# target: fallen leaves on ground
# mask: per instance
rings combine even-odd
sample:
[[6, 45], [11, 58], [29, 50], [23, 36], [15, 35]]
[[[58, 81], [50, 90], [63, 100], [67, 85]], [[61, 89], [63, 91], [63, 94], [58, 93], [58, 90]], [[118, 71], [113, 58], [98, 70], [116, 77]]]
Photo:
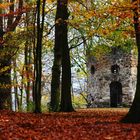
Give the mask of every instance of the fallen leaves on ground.
[[8, 111], [0, 111], [0, 140], [140, 140], [140, 124], [125, 124], [119, 123], [119, 120], [127, 113], [128, 109], [101, 109], [98, 108], [94, 109], [89, 109], [79, 110], [75, 112], [69, 113], [47, 113], [41, 114], [27, 113], [23, 113]]

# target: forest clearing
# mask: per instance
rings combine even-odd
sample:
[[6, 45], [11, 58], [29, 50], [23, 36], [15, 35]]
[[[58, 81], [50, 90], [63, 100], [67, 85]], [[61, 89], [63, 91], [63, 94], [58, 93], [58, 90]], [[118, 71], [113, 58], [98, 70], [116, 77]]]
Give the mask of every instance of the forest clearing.
[[128, 1], [130, 0], [75, 0], [0, 0], [0, 140], [140, 140], [140, 47], [140, 1], [136, 0]]
[[120, 123], [119, 121], [128, 111], [128, 109], [124, 108], [96, 108], [94, 109], [82, 109], [75, 111], [77, 112], [65, 113], [46, 113], [40, 114], [28, 113], [24, 113], [8, 111], [0, 111], [0, 140], [79, 140], [133, 140], [139, 140], [140, 138], [140, 124], [129, 124]]

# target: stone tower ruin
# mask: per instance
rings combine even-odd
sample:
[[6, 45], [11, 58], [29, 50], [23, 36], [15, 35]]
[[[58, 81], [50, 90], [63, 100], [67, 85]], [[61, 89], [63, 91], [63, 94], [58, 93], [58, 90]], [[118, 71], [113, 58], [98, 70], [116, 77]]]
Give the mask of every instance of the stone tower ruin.
[[137, 65], [137, 61], [136, 57], [132, 52], [130, 53], [123, 52], [122, 50], [114, 47], [111, 52], [103, 56], [98, 60], [93, 56], [89, 55], [87, 65], [89, 75], [88, 76], [88, 93], [89, 107], [113, 107], [126, 106], [126, 107], [130, 106], [133, 100], [134, 95], [135, 91], [136, 83]]

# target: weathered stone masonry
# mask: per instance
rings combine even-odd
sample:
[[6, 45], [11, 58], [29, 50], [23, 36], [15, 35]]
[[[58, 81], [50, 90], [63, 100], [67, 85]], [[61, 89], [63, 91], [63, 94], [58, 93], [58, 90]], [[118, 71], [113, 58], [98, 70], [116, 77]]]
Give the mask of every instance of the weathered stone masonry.
[[136, 75], [137, 71], [136, 69], [137, 65], [137, 61], [136, 56], [131, 53], [125, 53], [117, 48], [107, 55], [101, 57], [100, 60], [96, 60], [93, 56], [89, 56], [87, 65], [89, 74], [88, 79], [88, 91], [89, 89], [88, 100], [91, 102], [90, 107], [106, 107], [113, 106], [111, 107], [124, 106], [128, 106], [132, 103], [135, 91], [136, 81]]

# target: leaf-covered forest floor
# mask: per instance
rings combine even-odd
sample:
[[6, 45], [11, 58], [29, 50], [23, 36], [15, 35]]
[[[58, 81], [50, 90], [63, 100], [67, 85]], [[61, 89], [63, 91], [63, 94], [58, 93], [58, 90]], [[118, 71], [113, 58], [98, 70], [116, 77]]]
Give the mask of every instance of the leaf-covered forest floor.
[[119, 123], [119, 120], [127, 113], [128, 109], [122, 109], [124, 108], [118, 109], [101, 109], [97, 108], [95, 109], [87, 109], [79, 110], [75, 112], [71, 113], [47, 113], [39, 114], [27, 113], [23, 113], [7, 111], [0, 111], [0, 140], [140, 140], [140, 124], [123, 124]]

